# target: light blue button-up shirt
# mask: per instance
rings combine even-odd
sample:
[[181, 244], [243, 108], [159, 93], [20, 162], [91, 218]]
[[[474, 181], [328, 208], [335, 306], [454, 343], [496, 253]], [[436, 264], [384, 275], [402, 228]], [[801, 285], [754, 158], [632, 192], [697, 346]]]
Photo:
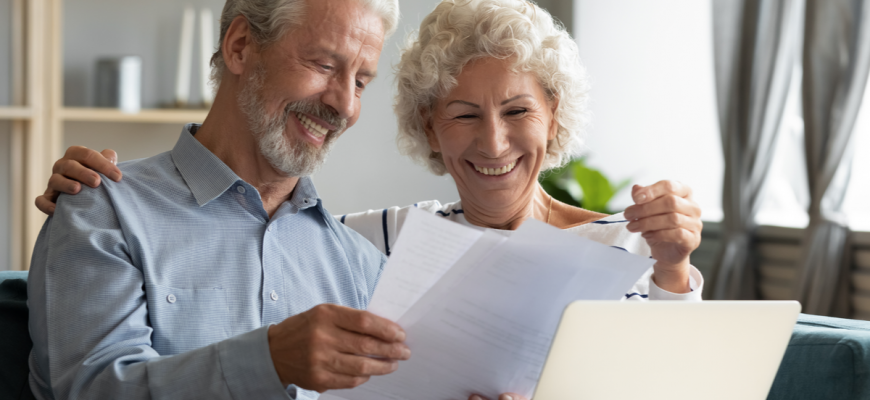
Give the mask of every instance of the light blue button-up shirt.
[[187, 125], [173, 150], [147, 159], [121, 163], [124, 179], [117, 183], [105, 178], [97, 189], [84, 187], [79, 195], [60, 197], [54, 216], [45, 223], [34, 250], [28, 283], [31, 333], [34, 344], [30, 359], [31, 386], [37, 398], [140, 399], [228, 399], [317, 398], [317, 393], [281, 385], [269, 354], [267, 327], [323, 302], [365, 309], [387, 258], [365, 239], [333, 218], [322, 206], [310, 178], [301, 178], [291, 196], [270, 219], [261, 202], [259, 193], [193, 137], [197, 125]]

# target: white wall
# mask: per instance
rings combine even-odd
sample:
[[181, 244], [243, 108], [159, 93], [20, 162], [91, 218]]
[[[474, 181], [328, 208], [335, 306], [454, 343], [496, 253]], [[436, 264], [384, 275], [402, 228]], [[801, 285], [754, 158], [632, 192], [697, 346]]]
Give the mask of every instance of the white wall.
[[[704, 210], [703, 220], [721, 220], [721, 190], [723, 175], [723, 164], [716, 106], [712, 52], [711, 5], [709, 0], [575, 0], [575, 36], [578, 41], [582, 58], [592, 79], [591, 106], [594, 122], [587, 139], [587, 152], [590, 164], [601, 169], [615, 181], [630, 177], [634, 183], [648, 185], [662, 179], [675, 179], [691, 185], [696, 200]], [[629, 192], [625, 191], [615, 201], [615, 205], [624, 207], [630, 204]]]
[[[403, 0], [400, 4], [402, 15], [401, 24], [397, 32], [385, 45], [379, 64], [380, 77], [368, 87], [364, 95], [361, 118], [337, 143], [322, 171], [314, 177], [327, 209], [336, 214], [407, 204], [429, 199], [453, 201], [459, 197], [450, 177], [436, 177], [398, 154], [394, 140], [397, 130], [392, 110], [393, 88], [392, 66], [399, 60], [399, 45], [407, 33], [417, 28], [423, 16], [433, 9], [437, 1]], [[68, 105], [86, 105], [91, 101], [89, 88], [92, 83], [91, 70], [98, 56], [127, 53], [140, 54], [146, 67], [143, 91], [146, 105], [152, 106], [171, 98], [176, 54], [177, 12], [183, 5], [167, 0], [160, 0], [145, 7], [143, 3], [130, 0], [112, 1], [113, 7], [106, 7], [107, 2], [99, 0], [68, 0], [65, 12], [65, 75], [66, 100]], [[172, 148], [181, 130], [181, 125], [82, 123], [65, 123], [66, 145], [78, 144], [97, 149], [112, 148], [118, 151], [122, 160], [146, 157]], [[200, 0], [197, 4], [212, 7], [219, 16], [220, 0]], [[88, 12], [93, 12], [100, 17], [81, 22]], [[123, 32], [111, 38], [103, 37], [113, 31]], [[157, 71], [148, 72], [149, 65]]]

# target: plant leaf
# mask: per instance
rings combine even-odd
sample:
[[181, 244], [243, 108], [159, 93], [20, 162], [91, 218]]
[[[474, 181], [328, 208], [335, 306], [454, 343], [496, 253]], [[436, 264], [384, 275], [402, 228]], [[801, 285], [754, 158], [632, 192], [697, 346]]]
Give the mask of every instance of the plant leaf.
[[579, 162], [572, 166], [575, 181], [579, 184], [583, 192], [583, 204], [586, 209], [592, 211], [605, 213], [608, 211], [607, 204], [614, 195], [615, 191], [608, 180], [600, 171], [590, 168]]

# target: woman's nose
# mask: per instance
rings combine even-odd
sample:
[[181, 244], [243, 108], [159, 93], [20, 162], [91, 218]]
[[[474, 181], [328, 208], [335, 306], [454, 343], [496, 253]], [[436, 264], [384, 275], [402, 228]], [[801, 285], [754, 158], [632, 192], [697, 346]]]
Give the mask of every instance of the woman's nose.
[[478, 138], [478, 151], [483, 155], [489, 158], [497, 158], [505, 154], [509, 149], [509, 141], [507, 129], [499, 121], [491, 119], [485, 119], [482, 130]]

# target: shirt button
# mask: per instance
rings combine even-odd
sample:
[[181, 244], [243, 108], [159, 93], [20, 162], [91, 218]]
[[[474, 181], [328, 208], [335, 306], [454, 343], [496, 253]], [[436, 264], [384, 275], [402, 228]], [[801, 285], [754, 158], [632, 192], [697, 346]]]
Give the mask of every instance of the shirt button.
[[244, 194], [246, 191], [246, 189], [242, 186], [237, 186], [237, 191], [242, 194]]
[[272, 227], [270, 224], [267, 228], [267, 231], [271, 232], [272, 231]]
[[174, 294], [170, 294], [166, 297], [168, 303], [175, 303], [176, 301], [176, 296], [172, 295]]
[[278, 299], [278, 294], [274, 290], [270, 292], [270, 297], [273, 301], [277, 301]]

